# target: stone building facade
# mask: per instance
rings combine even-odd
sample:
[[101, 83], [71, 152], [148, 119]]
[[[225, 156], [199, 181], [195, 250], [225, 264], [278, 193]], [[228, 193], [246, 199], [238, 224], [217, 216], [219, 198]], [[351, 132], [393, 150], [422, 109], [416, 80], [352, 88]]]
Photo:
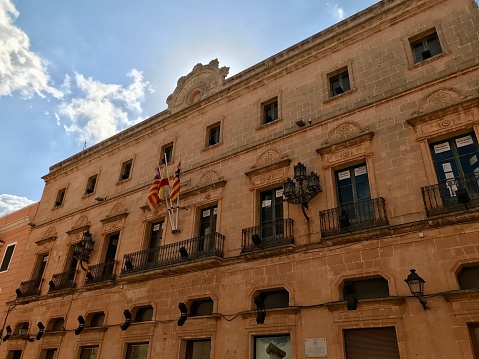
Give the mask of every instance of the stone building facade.
[[[13, 334], [0, 345], [0, 358], [180, 358], [288, 358], [479, 358], [477, 347], [479, 328], [479, 151], [479, 10], [474, 0], [384, 0], [363, 11], [233, 76], [215, 60], [206, 65], [199, 64], [180, 80], [167, 102], [168, 109], [121, 133], [51, 167], [45, 178], [45, 188], [17, 276], [18, 290], [9, 292], [8, 305], [16, 305], [6, 320]], [[166, 157], [170, 177], [181, 162], [181, 191], [177, 210], [168, 211], [164, 201], [156, 212], [148, 208], [147, 197], [158, 160]], [[300, 176], [293, 180], [297, 194], [283, 190], [283, 185], [300, 167], [299, 162], [307, 168], [303, 195], [320, 192], [301, 206], [298, 191]], [[423, 285], [412, 294], [407, 277]], [[321, 193], [311, 171], [319, 174]]]

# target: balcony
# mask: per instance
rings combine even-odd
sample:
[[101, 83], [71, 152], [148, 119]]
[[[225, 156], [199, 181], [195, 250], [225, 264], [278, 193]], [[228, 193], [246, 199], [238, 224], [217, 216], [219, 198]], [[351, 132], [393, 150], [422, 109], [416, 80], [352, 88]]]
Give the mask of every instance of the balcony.
[[386, 214], [384, 198], [380, 198], [364, 200], [319, 212], [321, 228], [321, 235], [323, 238], [347, 233], [380, 227], [389, 225]]
[[115, 272], [118, 261], [109, 261], [111, 262], [96, 264], [98, 265], [89, 266], [87, 271], [85, 280], [84, 285], [90, 285], [115, 280], [116, 276]]
[[209, 235], [202, 236], [158, 247], [127, 254], [124, 257], [121, 272], [122, 275], [148, 271], [183, 262], [187, 259], [191, 262], [191, 260], [217, 257], [222, 258], [224, 249], [224, 241], [225, 237], [219, 233], [215, 232]]
[[434, 185], [423, 187], [421, 189], [422, 194], [426, 211], [427, 217], [443, 214], [457, 212], [479, 207], [479, 175], [473, 175], [446, 180]]
[[74, 280], [76, 275], [76, 270], [71, 270], [61, 273], [55, 274], [52, 276], [52, 280], [48, 283], [49, 285], [49, 292], [60, 291], [58, 290], [69, 289], [74, 288], [75, 284]]
[[258, 226], [242, 229], [242, 253], [255, 251], [260, 249], [271, 248], [292, 244], [294, 243], [293, 228], [294, 221], [291, 219], [280, 219], [262, 224]]
[[35, 278], [37, 279], [28, 280], [30, 281], [21, 282], [20, 287], [16, 290], [17, 294], [17, 296], [21, 297], [25, 297], [37, 295], [39, 294], [39, 291], [42, 280], [42, 278]]

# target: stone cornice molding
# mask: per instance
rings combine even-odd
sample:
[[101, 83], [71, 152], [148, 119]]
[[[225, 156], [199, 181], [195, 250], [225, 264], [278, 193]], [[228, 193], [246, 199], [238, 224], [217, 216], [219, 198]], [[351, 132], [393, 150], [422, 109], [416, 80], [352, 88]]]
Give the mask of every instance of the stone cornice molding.
[[6, 224], [2, 226], [0, 226], [0, 234], [6, 232], [19, 228], [28, 224], [32, 221], [31, 220], [29, 216], [24, 216], [26, 217], [22, 217], [16, 220]]

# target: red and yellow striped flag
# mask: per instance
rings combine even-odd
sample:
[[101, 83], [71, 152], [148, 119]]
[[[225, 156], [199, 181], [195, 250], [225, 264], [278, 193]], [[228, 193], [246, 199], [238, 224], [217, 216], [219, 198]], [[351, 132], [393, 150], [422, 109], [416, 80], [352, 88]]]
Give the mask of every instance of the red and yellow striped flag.
[[158, 168], [152, 184], [148, 193], [147, 201], [150, 208], [153, 212], [157, 211], [159, 205], [161, 201], [165, 196], [165, 188], [169, 183], [166, 173], [166, 166], [164, 166], [161, 175], [159, 167]]
[[181, 165], [181, 161], [178, 162], [177, 168], [174, 175], [172, 179], [172, 187], [170, 197], [172, 201], [177, 200], [175, 199], [179, 196], [180, 190], [180, 179]]

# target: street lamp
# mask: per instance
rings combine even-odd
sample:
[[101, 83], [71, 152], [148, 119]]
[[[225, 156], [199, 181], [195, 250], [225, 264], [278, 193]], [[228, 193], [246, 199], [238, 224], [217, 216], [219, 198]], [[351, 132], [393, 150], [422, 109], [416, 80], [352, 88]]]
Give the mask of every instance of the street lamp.
[[80, 266], [84, 271], [88, 270], [82, 265], [84, 261], [88, 263], [90, 254], [92, 253], [94, 245], [95, 242], [92, 240], [92, 236], [88, 229], [85, 233], [84, 231], [81, 241], [77, 243], [74, 249], [73, 256], [76, 259], [80, 261]]
[[408, 285], [411, 292], [414, 297], [418, 298], [418, 299], [423, 307], [424, 310], [428, 310], [427, 303], [424, 299], [420, 298], [423, 296], [424, 292], [424, 285], [425, 281], [417, 274], [415, 269], [411, 269], [409, 274], [405, 281]]
[[34, 340], [34, 338], [31, 338], [28, 334], [29, 325], [26, 321], [19, 329], [19, 333], [20, 337], [26, 341], [33, 342]]
[[311, 172], [308, 176], [306, 170], [306, 166], [300, 162], [294, 166], [294, 181], [289, 177], [283, 184], [283, 194], [288, 203], [297, 204], [301, 204], [302, 210], [305, 217], [309, 222], [309, 218], [305, 212], [305, 208], [308, 208], [308, 201], [309, 201], [322, 191], [320, 184], [320, 178], [315, 172]]

